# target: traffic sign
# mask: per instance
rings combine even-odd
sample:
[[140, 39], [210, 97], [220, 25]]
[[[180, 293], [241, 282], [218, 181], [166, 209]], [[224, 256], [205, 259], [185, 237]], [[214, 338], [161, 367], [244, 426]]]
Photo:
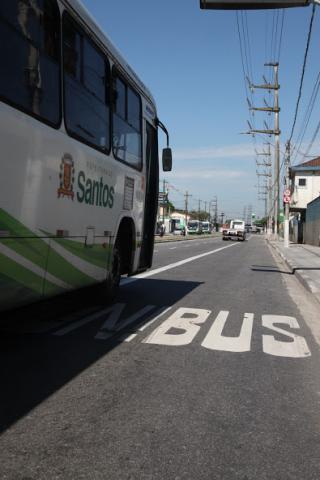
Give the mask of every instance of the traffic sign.
[[291, 194], [291, 193], [290, 189], [285, 189], [284, 192], [284, 196], [290, 196]]

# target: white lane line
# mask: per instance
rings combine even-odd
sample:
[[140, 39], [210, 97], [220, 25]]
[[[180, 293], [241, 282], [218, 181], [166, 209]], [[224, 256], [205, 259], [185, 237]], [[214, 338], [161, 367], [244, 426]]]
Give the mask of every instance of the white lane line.
[[[130, 316], [122, 322], [121, 322], [113, 329], [108, 328], [104, 328], [100, 329], [98, 333], [96, 334], [95, 339], [100, 340], [104, 340], [108, 339], [123, 330], [129, 325], [145, 315], [152, 310], [156, 308], [154, 305], [147, 305], [141, 309], [137, 312]], [[127, 333], [125, 337], [128, 335]]]
[[173, 250], [177, 248], [178, 247], [171, 247], [168, 249]]
[[[161, 317], [169, 311], [173, 307], [163, 307], [158, 310], [159, 314], [149, 320], [148, 322], [138, 329], [141, 333], [142, 332]], [[137, 333], [127, 334], [129, 333], [124, 333], [116, 340], [123, 342], [130, 342], [135, 338], [137, 337]], [[119, 329], [122, 330], [122, 326], [120, 326]], [[119, 332], [114, 332], [113, 335], [117, 333]]]
[[168, 312], [173, 307], [167, 307], [169, 308], [163, 307], [159, 310], [158, 309], [159, 314], [155, 317], [151, 319], [141, 327], [140, 326], [139, 331], [143, 331], [147, 328], [162, 316]]
[[158, 253], [159, 251], [158, 250], [154, 250], [154, 253]]
[[241, 245], [239, 243], [233, 243], [233, 244], [226, 246], [204, 253], [173, 263], [166, 266], [162, 267], [128, 278], [121, 280], [121, 286], [123, 286], [141, 279], [147, 278], [171, 269], [181, 266], [185, 264], [199, 259], [219, 252], [232, 247]]
[[134, 322], [147, 313], [154, 309], [156, 307], [153, 305], [147, 305], [147, 306], [143, 308], [136, 313], [132, 315], [123, 322], [118, 325], [117, 330], [121, 330], [125, 328], [129, 325]]
[[105, 309], [88, 316], [77, 321], [61, 329], [56, 331], [54, 334], [56, 336], [62, 336], [98, 318], [111, 311], [112, 307], [110, 307]]
[[129, 342], [134, 339], [137, 335], [138, 334], [132, 334], [128, 336], [126, 335], [125, 335], [119, 338], [121, 339], [118, 340], [122, 341]]

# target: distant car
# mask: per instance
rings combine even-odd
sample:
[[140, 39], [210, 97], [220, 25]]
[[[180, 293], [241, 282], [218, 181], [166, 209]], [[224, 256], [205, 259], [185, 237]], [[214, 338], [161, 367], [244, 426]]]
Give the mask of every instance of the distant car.
[[222, 240], [232, 240], [245, 241], [246, 237], [246, 232], [245, 225], [244, 221], [240, 220], [232, 220], [230, 223], [230, 227], [222, 230]]

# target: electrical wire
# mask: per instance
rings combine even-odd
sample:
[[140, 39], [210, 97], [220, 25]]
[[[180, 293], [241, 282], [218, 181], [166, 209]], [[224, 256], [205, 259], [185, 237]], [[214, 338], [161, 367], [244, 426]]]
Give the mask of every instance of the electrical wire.
[[293, 135], [297, 119], [300, 102], [302, 94], [302, 91], [306, 65], [308, 54], [310, 43], [312, 32], [313, 23], [315, 14], [315, 9], [316, 5], [314, 3], [313, 5], [312, 12], [310, 21], [308, 34], [305, 52], [304, 57], [303, 65], [300, 82], [298, 97], [297, 99], [293, 123], [289, 140], [289, 142], [291, 142]]
[[[292, 155], [295, 151], [295, 157], [292, 163], [294, 164], [296, 160], [298, 155], [306, 156], [300, 149], [307, 129], [310, 121], [311, 117], [315, 104], [316, 99], [319, 92], [320, 84], [320, 72], [319, 72], [311, 95], [301, 127], [295, 145], [292, 149]], [[296, 145], [299, 141], [299, 146]]]

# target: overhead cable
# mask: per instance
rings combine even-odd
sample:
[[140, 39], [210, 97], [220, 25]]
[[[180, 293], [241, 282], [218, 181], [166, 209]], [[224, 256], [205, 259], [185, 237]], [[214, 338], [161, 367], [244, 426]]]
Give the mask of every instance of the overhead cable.
[[304, 78], [307, 59], [310, 43], [312, 31], [313, 24], [315, 13], [315, 9], [316, 5], [314, 3], [313, 5], [312, 12], [310, 21], [309, 28], [308, 36], [306, 46], [304, 58], [302, 72], [300, 81], [299, 92], [296, 105], [294, 119], [293, 123], [289, 140], [289, 142], [291, 142], [295, 127], [297, 119], [300, 101], [301, 99], [303, 84]]

